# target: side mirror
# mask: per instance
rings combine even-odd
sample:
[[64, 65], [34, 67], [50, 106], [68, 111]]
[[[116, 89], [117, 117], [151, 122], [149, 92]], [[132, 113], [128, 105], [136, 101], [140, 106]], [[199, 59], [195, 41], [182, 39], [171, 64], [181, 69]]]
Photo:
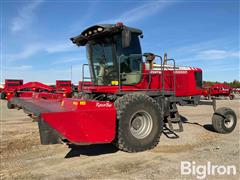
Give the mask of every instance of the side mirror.
[[129, 29], [125, 29], [125, 27], [122, 31], [122, 47], [125, 48], [129, 47], [130, 46], [131, 38], [131, 31]]

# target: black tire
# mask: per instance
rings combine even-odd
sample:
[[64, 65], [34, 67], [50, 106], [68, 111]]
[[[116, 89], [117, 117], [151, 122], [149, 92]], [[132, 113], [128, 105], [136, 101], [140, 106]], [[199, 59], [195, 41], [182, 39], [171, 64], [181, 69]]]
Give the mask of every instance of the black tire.
[[93, 94], [87, 93], [81, 93], [77, 95], [80, 97], [78, 98], [87, 99], [93, 99]]
[[232, 132], [236, 126], [237, 122], [237, 117], [235, 113], [232, 109], [224, 107], [217, 109], [214, 113], [212, 119], [212, 123], [213, 127], [216, 132], [224, 134]]
[[[158, 144], [161, 134], [163, 130], [163, 117], [160, 107], [156, 101], [152, 98], [146, 95], [138, 93], [128, 94], [123, 96], [119, 98], [115, 101], [115, 107], [117, 110], [117, 124], [116, 137], [113, 143], [121, 150], [128, 152], [138, 152], [143, 151], [154, 148]], [[139, 131], [141, 128], [143, 133], [146, 129], [146, 125], [142, 128], [144, 121], [147, 125], [151, 121], [151, 128], [147, 127], [147, 130], [145, 133], [145, 136], [141, 136], [141, 134], [134, 135], [133, 131]], [[140, 120], [140, 128], [135, 129], [134, 124], [134, 120], [138, 125]]]
[[229, 97], [230, 100], [233, 100], [235, 97], [232, 93]]
[[71, 98], [78, 98], [78, 92], [75, 92], [75, 91], [71, 93]]
[[1, 94], [1, 99], [5, 99], [6, 97], [6, 92], [2, 91]]
[[14, 105], [9, 101], [8, 100], [7, 105], [8, 109], [13, 109], [14, 107]]

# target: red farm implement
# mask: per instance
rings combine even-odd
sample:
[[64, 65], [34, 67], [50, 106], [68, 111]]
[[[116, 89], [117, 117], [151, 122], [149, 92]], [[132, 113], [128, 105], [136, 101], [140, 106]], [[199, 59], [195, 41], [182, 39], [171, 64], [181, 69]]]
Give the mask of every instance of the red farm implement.
[[11, 93], [7, 93], [6, 99], [9, 101], [12, 97], [32, 97], [34, 92], [38, 93], [45, 92], [53, 92], [54, 90], [55, 89], [51, 87], [42, 83], [38, 82], [29, 82], [24, 84], [20, 86], [19, 86], [13, 91]]
[[[163, 59], [160, 55], [149, 53], [142, 54], [141, 47], [139, 38], [142, 37], [142, 31], [138, 29], [125, 26], [121, 22], [114, 25], [96, 25], [88, 28], [82, 32], [79, 36], [71, 38], [71, 41], [78, 46], [86, 46], [88, 57], [88, 67], [90, 71], [91, 84], [84, 84], [86, 78], [83, 70], [82, 91], [82, 97], [77, 99], [73, 98], [64, 99], [60, 102], [56, 101], [50, 103], [45, 100], [38, 100], [27, 98], [14, 98], [24, 110], [31, 113], [33, 117], [37, 120], [39, 127], [41, 144], [52, 144], [59, 143], [63, 141], [68, 143], [79, 144], [112, 143], [116, 145], [121, 150], [129, 152], [136, 152], [154, 148], [158, 143], [165, 126], [172, 133], [183, 131], [183, 125], [176, 104], [192, 106], [203, 104], [215, 105], [215, 100], [206, 102], [199, 100], [203, 90], [202, 85], [202, 70], [199, 68], [176, 66], [175, 59], [168, 59], [166, 54]], [[230, 133], [235, 128], [237, 120], [235, 112], [228, 108], [221, 108], [216, 110], [214, 105], [214, 113], [212, 118], [213, 128], [220, 133]]]
[[72, 94], [73, 92], [71, 80], [56, 80], [56, 92], [57, 94], [61, 94], [63, 98], [66, 97], [72, 97]]
[[[43, 99], [52, 101], [53, 100], [59, 101], [63, 99], [64, 98], [68, 97], [67, 94], [68, 92], [71, 93], [71, 91], [67, 89], [69, 89], [69, 84], [66, 88], [66, 89], [61, 88], [62, 86], [58, 84], [57, 88], [38, 82], [29, 82], [22, 85], [15, 89], [12, 93], [8, 93], [6, 98], [8, 101], [8, 107], [11, 108], [21, 108], [21, 107], [18, 100], [19, 99], [18, 97], [26, 99], [27, 98], [32, 98], [36, 100], [40, 100]], [[71, 81], [70, 84], [71, 86]]]
[[231, 100], [234, 99], [234, 95], [232, 93], [232, 88], [229, 86], [225, 84], [215, 84], [209, 87], [205, 87], [204, 89], [206, 90], [203, 91], [203, 95], [209, 99], [213, 98], [214, 97], [229, 97]]
[[5, 99], [7, 95], [13, 94], [13, 93], [17, 88], [23, 84], [23, 80], [13, 79], [6, 79], [5, 82], [3, 89], [1, 91], [1, 99]]
[[240, 87], [236, 87], [238, 88], [232, 88], [233, 93], [240, 94]]

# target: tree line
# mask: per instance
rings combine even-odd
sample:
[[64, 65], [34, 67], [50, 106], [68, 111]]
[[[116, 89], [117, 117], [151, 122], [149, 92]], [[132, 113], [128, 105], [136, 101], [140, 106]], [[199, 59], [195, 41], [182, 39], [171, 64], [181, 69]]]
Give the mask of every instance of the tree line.
[[240, 81], [236, 80], [231, 81], [233, 82], [227, 82], [223, 81], [225, 82], [213, 81], [203, 81], [203, 85], [206, 85], [211, 86], [215, 84], [220, 84], [218, 83], [222, 84], [221, 83], [231, 86], [229, 87], [237, 88], [238, 87], [239, 89], [240, 85]]

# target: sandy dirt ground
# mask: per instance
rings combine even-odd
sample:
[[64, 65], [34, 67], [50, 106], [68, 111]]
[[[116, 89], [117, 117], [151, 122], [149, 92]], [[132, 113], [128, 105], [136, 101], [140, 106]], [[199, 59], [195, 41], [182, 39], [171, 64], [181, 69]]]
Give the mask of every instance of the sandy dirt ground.
[[[240, 179], [240, 123], [238, 122], [236, 129], [230, 134], [220, 134], [213, 132], [211, 124], [211, 119], [213, 111], [210, 106], [184, 107], [179, 107], [179, 111], [184, 121], [184, 132], [178, 133], [181, 138], [175, 139], [169, 139], [163, 134], [157, 147], [149, 151], [137, 153], [126, 153], [118, 150], [110, 144], [100, 145], [79, 146], [72, 148], [62, 144], [56, 145], [40, 145], [38, 129], [37, 123], [35, 122], [20, 110], [8, 110], [5, 101], [1, 101], [1, 119], [0, 123], [1, 131], [1, 138], [0, 155], [1, 159], [0, 166], [0, 179], [98, 179], [196, 179], [196, 175], [181, 175], [180, 165], [182, 161], [187, 161], [194, 162], [199, 165], [206, 165], [208, 161], [216, 165], [235, 165], [237, 170], [237, 174], [228, 176], [224, 175], [220, 176], [208, 175], [206, 179]], [[230, 100], [225, 99], [217, 101], [217, 107], [230, 107], [235, 110], [240, 120], [240, 99]]]

